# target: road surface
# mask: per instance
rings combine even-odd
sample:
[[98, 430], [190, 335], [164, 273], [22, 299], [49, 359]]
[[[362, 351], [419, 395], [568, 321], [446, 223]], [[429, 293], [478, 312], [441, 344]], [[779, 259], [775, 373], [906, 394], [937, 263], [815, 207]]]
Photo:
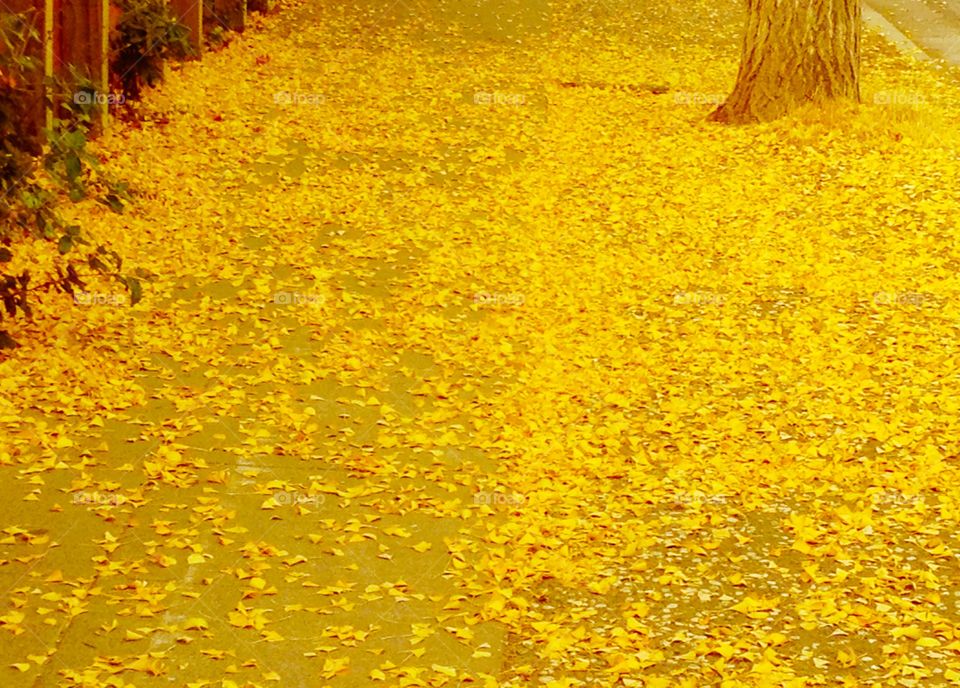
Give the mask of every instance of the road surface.
[[864, 14], [866, 19], [889, 35], [891, 24], [901, 35], [891, 35], [892, 39], [902, 47], [910, 48], [909, 41], [919, 47], [926, 55], [960, 65], [960, 0], [867, 0], [864, 4]]

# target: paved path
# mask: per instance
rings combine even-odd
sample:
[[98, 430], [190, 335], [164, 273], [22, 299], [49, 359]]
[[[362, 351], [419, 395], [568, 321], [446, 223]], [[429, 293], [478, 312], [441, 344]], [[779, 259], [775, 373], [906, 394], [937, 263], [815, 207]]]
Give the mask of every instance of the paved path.
[[[136, 309], [90, 304], [75, 330], [60, 325], [36, 375], [20, 384], [17, 367], [0, 368], [0, 640], [0, 686], [278, 686], [302, 688], [441, 687], [541, 685], [571, 672], [564, 644], [592, 674], [620, 683], [606, 662], [631, 641], [669, 652], [670, 671], [715, 670], [719, 655], [748, 666], [770, 652], [765, 622], [728, 605], [748, 589], [805, 601], [817, 568], [803, 570], [781, 521], [787, 507], [811, 525], [826, 512], [822, 485], [869, 459], [874, 504], [925, 505], [916, 491], [951, 482], [930, 470], [900, 492], [913, 463], [862, 456], [856, 441], [900, 424], [923, 435], [932, 416], [910, 416], [912, 381], [947, 344], [917, 338], [928, 330], [899, 315], [855, 344], [876, 348], [873, 407], [833, 406], [832, 397], [860, 399], [864, 363], [842, 377], [834, 363], [861, 359], [839, 314], [882, 293], [915, 296], [909, 256], [936, 242], [954, 265], [948, 239], [864, 222], [850, 213], [851, 179], [875, 180], [876, 159], [847, 153], [842, 192], [815, 199], [823, 230], [809, 235], [810, 190], [826, 184], [823, 159], [805, 166], [735, 131], [702, 125], [711, 100], [737, 73], [740, 5], [716, 2], [718, 14], [622, 0], [575, 2], [363, 0], [295, 4], [219, 53], [176, 72], [149, 105], [160, 117], [101, 143], [146, 200], [123, 218], [128, 252], [157, 277]], [[905, 170], [904, 188], [925, 198], [943, 161], [889, 146], [889, 170]], [[671, 83], [672, 96], [631, 98], [613, 89], [551, 87], [556, 82]], [[929, 595], [896, 612], [953, 629], [960, 621]], [[799, 673], [836, 656], [835, 644], [781, 651]], [[892, 548], [854, 554], [893, 571], [915, 553]], [[860, 657], [892, 640], [870, 621], [852, 647]], [[680, 631], [709, 626], [738, 643], [719, 651]], [[879, 11], [910, 33], [911, 7], [877, 2]], [[875, 216], [915, 210], [907, 197], [864, 207]], [[946, 53], [951, 32], [916, 30], [917, 39]], [[770, 438], [790, 439], [775, 476], [770, 482]], [[839, 574], [822, 589], [851, 597], [865, 594]], [[938, 533], [933, 509], [917, 509], [924, 542]], [[684, 579], [706, 570], [730, 573], [697, 590]], [[890, 366], [881, 336], [914, 358]], [[935, 26], [948, 10], [929, 6], [916, 27]], [[516, 635], [522, 610], [540, 635]], [[831, 296], [841, 274], [860, 291]], [[499, 574], [496, 596], [473, 571]], [[957, 552], [950, 526], [935, 551]], [[835, 493], [831, 513], [851, 513]], [[825, 463], [831, 452], [859, 461]], [[909, 669], [927, 657], [917, 645]]]
[[[169, 122], [99, 141], [106, 150], [136, 151], [147, 172], [138, 187], [164, 202], [146, 203], [127, 213], [147, 228], [176, 229], [166, 238], [131, 251], [158, 276], [140, 310], [96, 305], [84, 311], [90, 321], [127, 324], [97, 340], [123, 345], [125, 354], [94, 359], [110, 385], [66, 390], [62, 370], [0, 397], [0, 517], [5, 529], [0, 546], [0, 686], [216, 686], [364, 687], [380, 672], [395, 686], [415, 675], [438, 686], [497, 672], [503, 633], [494, 623], [477, 623], [456, 582], [476, 564], [463, 530], [498, 518], [481, 503], [490, 463], [466, 431], [476, 420], [455, 407], [489, 405], [498, 368], [486, 360], [463, 366], [439, 351], [399, 301], [438, 300], [436, 287], [420, 285], [433, 261], [412, 236], [449, 237], [454, 222], [442, 214], [469, 185], [459, 153], [434, 150], [430, 135], [420, 144], [390, 142], [420, 117], [438, 121], [447, 111], [429, 100], [437, 83], [453, 82], [459, 65], [445, 68], [441, 56], [453, 53], [390, 34], [416, 7], [352, 6], [340, 13], [335, 3], [287, 3], [283, 12], [168, 80], [158, 100], [179, 111]], [[471, 351], [478, 347], [458, 330], [498, 316], [494, 306], [479, 312], [469, 292], [429, 326], [445, 328]], [[470, 151], [498, 139], [516, 121], [466, 100], [493, 79], [487, 75], [463, 98], [485, 131], [457, 142]], [[407, 63], [418, 49], [427, 67], [414, 69]], [[118, 360], [143, 354], [145, 360], [128, 369]], [[49, 393], [63, 400], [49, 412]], [[44, 439], [55, 424], [59, 440]], [[480, 207], [493, 204], [478, 190]]]

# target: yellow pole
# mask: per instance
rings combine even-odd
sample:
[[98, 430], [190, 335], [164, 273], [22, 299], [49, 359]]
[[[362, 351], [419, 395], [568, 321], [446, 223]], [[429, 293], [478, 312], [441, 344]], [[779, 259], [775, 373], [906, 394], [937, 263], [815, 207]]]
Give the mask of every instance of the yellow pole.
[[[54, 72], [54, 23], [55, 19], [54, 12], [54, 0], [45, 0], [44, 9], [44, 27], [43, 34], [44, 56], [44, 68], [45, 84], [44, 88], [45, 100], [49, 101], [50, 95], [50, 85]], [[47, 129], [51, 128], [53, 124], [53, 113], [51, 108], [45, 104], [44, 108], [45, 112], [45, 125]]]
[[[109, 60], [110, 4], [110, 0], [100, 0], [99, 4], [100, 10], [98, 19], [100, 24], [100, 32], [101, 36], [100, 47], [100, 71], [99, 78], [101, 86], [100, 91], [104, 94], [109, 94]], [[108, 105], [102, 108], [102, 117], [101, 124], [105, 130], [109, 124], [109, 98], [107, 101]]]

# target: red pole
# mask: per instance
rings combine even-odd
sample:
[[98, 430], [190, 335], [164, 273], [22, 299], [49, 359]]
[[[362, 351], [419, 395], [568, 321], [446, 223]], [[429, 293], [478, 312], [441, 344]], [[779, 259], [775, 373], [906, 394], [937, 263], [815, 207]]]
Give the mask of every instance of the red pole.
[[176, 19], [188, 29], [190, 34], [190, 42], [194, 50], [196, 59], [200, 59], [203, 43], [203, 0], [169, 0], [171, 9]]
[[28, 101], [25, 108], [26, 123], [24, 134], [39, 145], [40, 134], [45, 124], [45, 110], [43, 81], [44, 73], [44, 20], [45, 0], [8, 0], [4, 10], [15, 14], [26, 13], [31, 14], [31, 22], [38, 38], [29, 42], [25, 53], [36, 61], [36, 68], [29, 81], [26, 85], [28, 92]]

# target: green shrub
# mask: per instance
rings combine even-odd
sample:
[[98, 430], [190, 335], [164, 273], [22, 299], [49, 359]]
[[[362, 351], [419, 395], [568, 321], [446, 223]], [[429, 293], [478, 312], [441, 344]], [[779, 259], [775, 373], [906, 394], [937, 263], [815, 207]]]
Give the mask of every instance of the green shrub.
[[118, 24], [111, 37], [111, 74], [117, 90], [127, 99], [138, 99], [144, 86], [151, 86], [163, 80], [163, 63], [169, 59], [184, 59], [193, 53], [189, 39], [189, 30], [177, 21], [164, 0], [120, 0], [121, 15]]
[[[66, 224], [57, 209], [57, 203], [64, 194], [75, 201], [92, 196], [119, 213], [128, 196], [124, 185], [111, 182], [101, 174], [92, 174], [100, 163], [87, 149], [88, 134], [96, 108], [74, 94], [84, 91], [92, 92], [92, 83], [79, 78], [74, 70], [71, 80], [48, 82], [47, 102], [57, 114], [51, 127], [42, 131], [49, 146], [44, 154], [38, 129], [43, 81], [38, 60], [29, 55], [30, 44], [38, 38], [29, 14], [0, 14], [0, 320], [18, 315], [31, 316], [30, 297], [33, 292], [55, 290], [71, 294], [84, 284], [79, 268], [87, 268], [120, 281], [129, 290], [131, 304], [141, 297], [141, 285], [136, 277], [120, 273], [122, 262], [118, 254], [102, 246], [95, 247], [84, 237], [79, 226]], [[37, 283], [26, 269], [11, 275], [6, 266], [14, 257], [15, 241], [27, 235], [56, 242], [59, 254], [65, 257], [42, 282]], [[15, 348], [17, 344], [5, 329], [0, 328], [0, 349]], [[65, 255], [80, 247], [90, 248], [86, 256]]]
[[39, 141], [31, 124], [30, 104], [35, 96], [35, 84], [39, 74], [40, 62], [27, 53], [30, 42], [38, 38], [28, 14], [0, 14], [0, 240], [7, 236], [11, 224], [19, 224], [19, 218], [12, 217], [19, 207], [16, 201], [17, 192], [22, 182], [32, 174], [35, 162], [34, 155], [40, 151]]

